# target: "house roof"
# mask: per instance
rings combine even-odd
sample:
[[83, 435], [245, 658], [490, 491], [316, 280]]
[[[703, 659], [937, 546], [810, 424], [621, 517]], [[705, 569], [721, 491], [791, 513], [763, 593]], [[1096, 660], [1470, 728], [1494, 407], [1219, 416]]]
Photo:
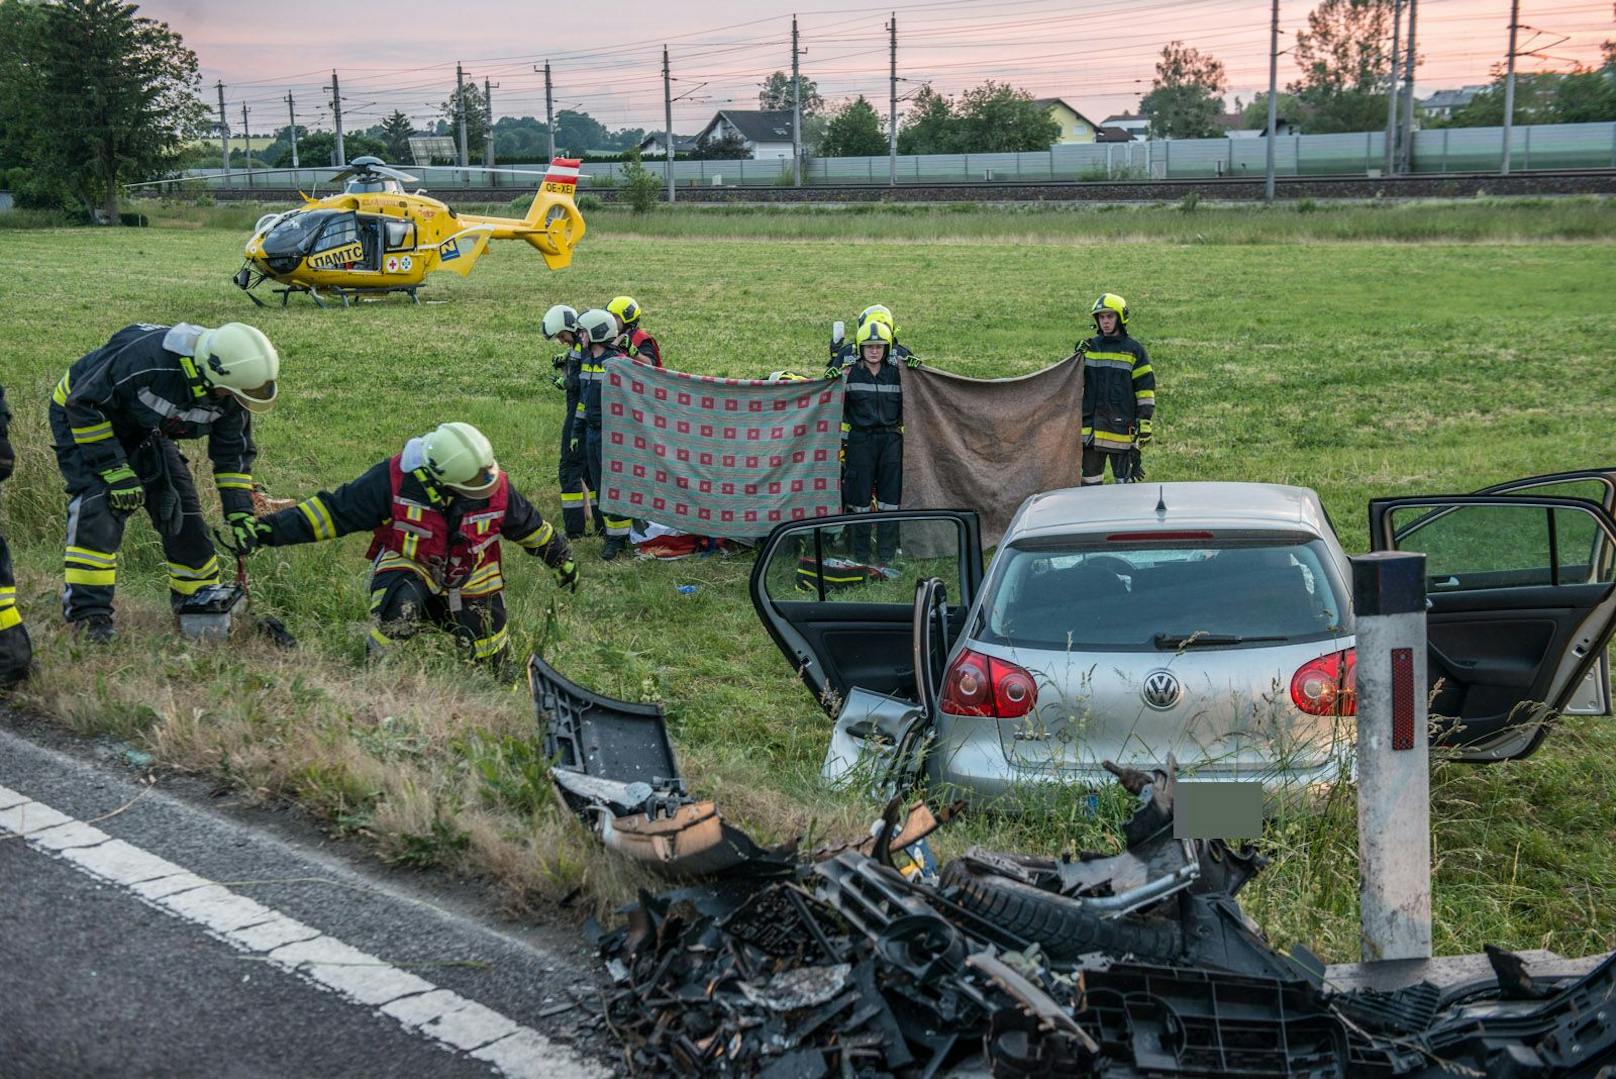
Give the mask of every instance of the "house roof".
[[1442, 108], [1461, 108], [1470, 103], [1486, 86], [1474, 85], [1457, 89], [1439, 90], [1420, 102], [1421, 107], [1429, 109]]
[[[675, 133], [673, 137], [676, 152], [694, 150], [698, 143], [698, 135], [685, 135]], [[655, 131], [647, 134], [640, 144], [642, 149], [653, 143], [660, 145], [664, 137], [664, 131]]]
[[1073, 105], [1058, 97], [1034, 99], [1034, 104], [1047, 109], [1060, 105], [1069, 110], [1090, 127], [1097, 129], [1100, 125], [1096, 124]]
[[1096, 129], [1096, 142], [1103, 143], [1115, 143], [1135, 141], [1135, 135], [1122, 128], [1114, 126], [1102, 126]]
[[737, 129], [746, 140], [753, 143], [775, 143], [792, 141], [792, 112], [788, 110], [769, 111], [759, 110], [719, 110], [698, 135], [697, 139], [708, 136], [721, 118]]
[[1112, 126], [1120, 122], [1130, 122], [1147, 120], [1143, 113], [1122, 113], [1120, 114], [1114, 114], [1102, 121], [1102, 125], [1107, 126]]

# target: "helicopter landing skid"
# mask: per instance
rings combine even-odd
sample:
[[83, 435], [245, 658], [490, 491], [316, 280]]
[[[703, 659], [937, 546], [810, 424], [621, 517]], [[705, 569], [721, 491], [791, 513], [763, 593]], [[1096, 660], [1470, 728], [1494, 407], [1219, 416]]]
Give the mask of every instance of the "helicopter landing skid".
[[328, 309], [331, 305], [326, 301], [333, 296], [340, 299], [344, 308], [352, 306], [355, 301], [371, 297], [380, 298], [390, 293], [406, 293], [416, 306], [423, 305], [417, 291], [425, 285], [412, 285], [375, 288], [345, 288], [329, 286], [322, 291], [312, 286], [289, 285], [272, 290], [281, 296], [283, 308], [287, 305], [290, 294], [305, 293], [319, 308]]

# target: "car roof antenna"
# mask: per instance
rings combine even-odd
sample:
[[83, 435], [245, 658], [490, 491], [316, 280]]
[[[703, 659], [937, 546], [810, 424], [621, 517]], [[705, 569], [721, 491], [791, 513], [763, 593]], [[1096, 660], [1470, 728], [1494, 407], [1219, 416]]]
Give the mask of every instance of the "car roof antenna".
[[1155, 508], [1155, 512], [1160, 516], [1165, 516], [1167, 512], [1167, 508], [1165, 504], [1164, 495], [1164, 486], [1159, 488], [1158, 502]]

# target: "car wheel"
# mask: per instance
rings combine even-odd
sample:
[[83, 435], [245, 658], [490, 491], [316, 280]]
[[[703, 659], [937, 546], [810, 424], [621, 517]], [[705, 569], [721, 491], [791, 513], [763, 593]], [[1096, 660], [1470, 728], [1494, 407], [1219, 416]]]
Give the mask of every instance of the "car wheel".
[[1038, 945], [1054, 960], [1069, 960], [1090, 952], [1131, 955], [1144, 960], [1171, 960], [1182, 953], [1180, 934], [1174, 925], [1142, 924], [1136, 919], [1104, 920], [1079, 902], [1015, 880], [975, 870], [958, 858], [944, 866], [940, 883], [958, 905], [1001, 928]]

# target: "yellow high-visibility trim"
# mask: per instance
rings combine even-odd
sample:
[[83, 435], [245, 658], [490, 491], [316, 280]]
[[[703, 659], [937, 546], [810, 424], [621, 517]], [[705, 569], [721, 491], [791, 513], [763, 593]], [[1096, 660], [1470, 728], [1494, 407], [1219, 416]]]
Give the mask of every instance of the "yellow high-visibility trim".
[[1094, 431], [1093, 436], [1095, 443], [1108, 443], [1125, 447], [1130, 446], [1133, 440], [1131, 436], [1125, 434], [1121, 435], [1103, 431]]
[[578, 492], [563, 492], [561, 495], [561, 502], [565, 505], [573, 503], [581, 503], [584, 497], [582, 491]]
[[117, 559], [117, 552], [102, 552], [87, 548], [74, 546], [68, 546], [65, 551], [64, 562], [79, 562], [95, 567], [115, 567]]
[[1145, 363], [1135, 367], [1133, 374], [1133, 378], [1137, 380], [1148, 374], [1150, 374], [1154, 371], [1149, 363]]
[[112, 425], [109, 420], [101, 423], [83, 427], [75, 427], [71, 429], [73, 437], [76, 443], [81, 445], [90, 444], [111, 439], [113, 435]]
[[53, 393], [53, 402], [59, 406], [65, 407], [67, 397], [71, 391], [70, 377], [70, 371], [60, 379]]
[[548, 522], [543, 522], [541, 526], [526, 536], [517, 538], [517, 542], [522, 546], [530, 548], [536, 548], [544, 546], [552, 540], [554, 533], [552, 525]]
[[840, 430], [844, 435], [850, 433], [851, 429], [851, 424], [847, 422], [840, 423]]
[[394, 639], [388, 636], [377, 627], [373, 626], [369, 631], [370, 639], [383, 648], [390, 648], [396, 643]]
[[1090, 350], [1083, 353], [1086, 359], [1123, 361], [1131, 365], [1137, 361], [1137, 356], [1132, 352]]
[[15, 586], [0, 586], [0, 606], [8, 605], [15, 602], [15, 598], [16, 590]]
[[111, 587], [115, 585], [116, 570], [112, 569], [84, 569], [69, 566], [64, 573], [65, 582], [70, 585], [100, 586]]
[[423, 518], [423, 512], [421, 507], [416, 505], [407, 505], [405, 508], [405, 516], [407, 521], [414, 522], [420, 522]]
[[310, 524], [315, 540], [324, 540], [337, 538], [334, 525], [328, 511], [318, 496], [313, 496], [300, 503], [298, 507]]
[[20, 612], [12, 605], [0, 606], [0, 631], [4, 631], [21, 624], [22, 620]]
[[473, 643], [474, 658], [481, 659], [488, 658], [496, 654], [505, 647], [508, 641], [508, 627], [502, 627], [497, 632], [486, 638], [476, 639]]
[[413, 560], [418, 550], [419, 542], [419, 536], [411, 533], [405, 535], [402, 544], [402, 553], [403, 557]]
[[1136, 401], [1141, 402], [1154, 402], [1155, 394], [1153, 390], [1139, 390], [1135, 392]]
[[210, 579], [190, 579], [178, 577], [171, 574], [169, 578], [169, 586], [172, 591], [181, 595], [188, 596], [194, 595], [200, 591], [218, 584], [218, 578], [216, 574]]
[[220, 489], [232, 489], [253, 490], [253, 480], [250, 474], [222, 472], [215, 472], [216, 485]]
[[216, 582], [218, 578], [220, 569], [218, 560], [216, 556], [211, 556], [202, 567], [191, 567], [171, 562], [166, 563], [170, 577], [191, 580], [210, 580]]

